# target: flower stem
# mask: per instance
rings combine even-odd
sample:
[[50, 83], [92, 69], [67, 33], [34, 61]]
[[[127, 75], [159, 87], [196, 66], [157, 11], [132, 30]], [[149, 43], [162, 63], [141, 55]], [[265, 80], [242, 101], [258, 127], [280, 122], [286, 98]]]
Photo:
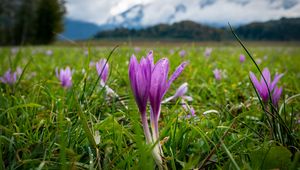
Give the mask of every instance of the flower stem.
[[142, 123], [145, 137], [146, 137], [146, 140], [147, 144], [153, 143], [152, 142], [152, 140], [148, 124], [148, 120], [147, 119], [146, 114], [145, 112], [141, 114]]
[[163, 169], [162, 156], [161, 158], [162, 152], [159, 140], [158, 127], [158, 122], [154, 120], [154, 122], [151, 122], [152, 136], [154, 146], [155, 145], [152, 151], [152, 154], [154, 158], [157, 165], [158, 165], [159, 169]]

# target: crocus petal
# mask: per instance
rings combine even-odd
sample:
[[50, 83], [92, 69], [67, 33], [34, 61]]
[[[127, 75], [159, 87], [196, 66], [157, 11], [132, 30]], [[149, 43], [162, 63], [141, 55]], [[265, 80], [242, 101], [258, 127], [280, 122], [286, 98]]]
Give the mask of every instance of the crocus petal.
[[262, 91], [260, 82], [258, 80], [255, 75], [251, 72], [250, 73], [250, 78], [253, 84], [260, 96], [262, 95]]
[[138, 92], [144, 105], [146, 106], [149, 94], [150, 83], [149, 83], [151, 80], [151, 69], [149, 60], [145, 58], [142, 58], [140, 62], [139, 68], [136, 74], [137, 86]]
[[174, 98], [176, 98], [184, 96], [185, 92], [186, 93], [188, 89], [188, 85], [186, 82], [182, 84], [176, 91], [174, 95]]
[[270, 90], [272, 91], [276, 85], [277, 83], [283, 75], [284, 74], [276, 74], [273, 81], [272, 82], [270, 86]]
[[134, 94], [135, 99], [139, 109], [142, 114], [145, 114], [147, 102], [149, 94], [150, 83], [151, 79], [151, 66], [150, 62], [148, 58], [142, 58], [140, 64], [138, 62], [135, 56], [133, 55], [130, 60], [129, 69], [129, 76], [132, 90]]
[[60, 79], [59, 77], [58, 68], [56, 66], [55, 71], [55, 73], [57, 78]]
[[185, 50], [181, 50], [179, 53], [180, 56], [183, 57], [186, 55], [186, 51]]
[[132, 57], [131, 56], [129, 64], [129, 68], [128, 72], [131, 85], [132, 90], [134, 94], [135, 97], [137, 95], [136, 88], [136, 82], [135, 75], [136, 71], [138, 68], [138, 62], [135, 56], [133, 54]]
[[70, 68], [68, 67], [65, 68], [67, 69], [60, 69], [59, 74], [58, 71], [57, 67], [56, 70], [55, 68], [57, 78], [60, 80], [61, 84], [61, 86], [66, 87], [64, 88], [68, 88], [72, 86], [72, 73]]
[[139, 64], [135, 56], [133, 54], [131, 58], [130, 57], [129, 70], [129, 77], [131, 85], [132, 90], [134, 94], [134, 96], [138, 106], [142, 105], [141, 104], [141, 100], [139, 96], [139, 92], [137, 88], [137, 83], [138, 83], [136, 79], [136, 72], [138, 72], [139, 68]]
[[274, 106], [278, 106], [278, 104], [282, 91], [282, 87], [278, 88], [279, 87], [275, 87], [272, 95], [272, 102]]
[[[267, 101], [269, 97], [269, 90], [271, 93], [270, 85], [271, 79], [270, 72], [268, 68], [264, 68], [264, 70], [263, 70], [260, 82], [261, 86], [261, 96], [263, 100], [263, 101]], [[264, 76], [265, 80], [263, 78]], [[265, 83], [267, 82], [267, 84]], [[265, 81], [266, 79], [266, 82]]]
[[167, 98], [160, 103], [166, 103], [172, 100], [175, 100], [176, 99], [175, 96], [171, 96]]
[[169, 80], [167, 86], [167, 90], [169, 88], [171, 84], [182, 72], [188, 63], [186, 62], [181, 63], [178, 67], [177, 67], [175, 71], [171, 76]]
[[169, 64], [168, 59], [164, 58], [164, 59], [159, 60], [152, 71], [151, 77], [150, 96], [150, 104], [154, 115], [155, 121], [159, 121], [156, 119], [158, 119], [160, 112], [160, 105], [163, 97], [168, 87], [167, 79], [168, 77], [169, 68]]
[[0, 77], [0, 81], [3, 83], [7, 83], [6, 80], [2, 77]]
[[176, 91], [174, 95], [169, 97], [166, 99], [162, 101], [162, 103], [166, 103], [172, 100], [174, 100], [180, 97], [183, 99], [188, 100], [186, 101], [191, 101], [193, 100], [192, 97], [188, 96], [185, 96], [185, 92], [186, 93], [188, 89], [188, 85], [186, 82], [182, 84]]
[[17, 72], [12, 72], [11, 69], [8, 69], [0, 79], [1, 82], [7, 84], [12, 85], [16, 82], [17, 78]]
[[195, 116], [195, 111], [193, 107], [191, 105], [190, 110], [191, 116]]
[[[270, 72], [268, 68], [264, 68], [262, 74], [265, 79], [267, 83], [268, 88], [270, 85], [271, 79]], [[261, 76], [261, 84], [265, 84], [265, 82], [263, 78]]]
[[221, 74], [221, 70], [220, 70], [216, 68], [216, 69], [213, 70], [214, 76], [216, 80], [221, 80], [222, 78]]
[[213, 48], [206, 48], [204, 54], [207, 58], [208, 57], [211, 55], [212, 49]]
[[109, 66], [106, 59], [100, 59], [99, 62], [96, 63], [96, 68], [99, 76], [101, 76], [101, 80], [104, 82], [108, 81], [107, 80], [109, 70]]
[[[270, 72], [268, 69], [269, 68], [264, 68], [264, 70], [263, 70], [260, 83], [252, 72], [250, 72], [250, 78], [258, 92], [260, 96], [265, 103], [269, 100], [269, 95], [272, 95], [271, 97], [272, 99], [272, 103], [276, 106], [277, 106], [282, 90], [282, 88], [280, 88], [276, 87], [277, 82], [278, 82], [283, 75], [284, 74], [276, 74], [273, 81], [271, 81], [271, 77]], [[264, 76], [265, 80], [263, 78]], [[266, 83], [265, 81], [266, 79]], [[269, 93], [270, 91], [270, 94]]]
[[193, 101], [193, 98], [190, 96], [182, 96], [182, 99], [189, 101]]
[[147, 57], [150, 62], [151, 64], [151, 71], [154, 67], [154, 62], [153, 51], [150, 51], [147, 56], [146, 59]]
[[241, 54], [239, 59], [242, 64], [244, 62], [246, 58], [245, 59], [245, 55]]

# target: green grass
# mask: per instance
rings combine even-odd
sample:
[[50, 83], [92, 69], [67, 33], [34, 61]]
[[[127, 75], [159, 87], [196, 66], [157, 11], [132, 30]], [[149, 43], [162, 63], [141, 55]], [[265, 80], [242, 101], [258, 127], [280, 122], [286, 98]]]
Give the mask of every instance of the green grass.
[[[31, 47], [22, 48], [18, 54], [13, 55], [9, 48], [0, 48], [0, 72], [1, 76], [9, 68], [16, 69], [19, 65], [24, 71], [17, 84], [10, 86], [0, 83], [0, 166], [5, 169], [95, 169], [152, 169], [157, 168], [151, 154], [152, 146], [146, 145], [139, 113], [131, 92], [128, 76], [128, 64], [130, 56], [134, 54], [139, 58], [146, 55], [149, 50], [154, 50], [155, 61], [163, 57], [169, 57], [172, 72], [182, 61], [190, 61], [188, 65], [182, 74], [172, 85], [165, 97], [171, 96], [182, 83], [188, 82], [189, 86], [188, 95], [192, 96], [194, 100], [189, 104], [195, 108], [197, 116], [190, 119], [185, 118], [188, 115], [178, 103], [171, 103], [162, 105], [162, 114], [159, 121], [160, 137], [163, 141], [164, 165], [170, 169], [191, 169], [195, 168], [220, 169], [295, 169], [300, 166], [298, 162], [300, 158], [299, 148], [300, 90], [300, 48], [293, 46], [248, 47], [255, 60], [261, 58], [260, 68], [268, 67], [273, 77], [276, 72], [285, 74], [278, 84], [284, 88], [280, 103], [284, 110], [280, 115], [291, 130], [298, 144], [297, 146], [286, 146], [272, 139], [269, 127], [265, 119], [265, 115], [249, 79], [249, 70], [259, 75], [255, 66], [248, 56], [244, 64], [239, 62], [239, 54], [246, 54], [240, 46], [214, 46], [212, 54], [208, 59], [203, 56], [205, 46], [187, 45], [175, 47], [165, 47], [160, 45], [154, 48], [142, 47], [140, 52], [134, 52], [134, 48], [129, 46], [118, 47], [112, 54], [109, 60], [110, 70], [108, 84], [120, 97], [119, 99], [107, 97], [100, 85], [96, 84], [97, 74], [95, 67], [89, 67], [89, 62], [109, 57], [112, 47], [91, 47], [89, 56], [85, 56], [83, 48], [57, 46]], [[73, 85], [71, 89], [63, 89], [55, 75], [55, 68], [63, 68], [69, 65], [73, 71]], [[218, 68], [224, 71], [223, 80], [215, 81], [212, 70]], [[178, 53], [182, 48], [187, 51], [187, 57], [181, 58]], [[53, 56], [44, 55], [47, 49], [53, 50]], [[219, 113], [202, 114], [209, 110], [215, 110]], [[95, 142], [96, 133], [99, 133], [100, 142]], [[170, 54], [170, 49], [174, 49], [174, 54]], [[128, 110], [120, 101], [124, 102]]]

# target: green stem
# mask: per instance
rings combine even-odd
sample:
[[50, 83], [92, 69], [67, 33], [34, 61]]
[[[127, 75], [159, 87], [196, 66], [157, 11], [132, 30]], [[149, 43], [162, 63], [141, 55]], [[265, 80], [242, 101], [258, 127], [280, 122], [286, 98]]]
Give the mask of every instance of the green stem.
[[60, 156], [61, 168], [62, 170], [66, 169], [65, 164], [66, 166], [66, 159], [65, 146], [66, 148], [65, 143], [65, 139], [66, 141], [64, 134], [64, 111], [65, 101], [65, 97], [66, 89], [64, 89], [63, 96], [62, 104], [62, 108], [60, 112], [57, 114], [59, 114], [58, 116], [59, 126], [60, 142]]

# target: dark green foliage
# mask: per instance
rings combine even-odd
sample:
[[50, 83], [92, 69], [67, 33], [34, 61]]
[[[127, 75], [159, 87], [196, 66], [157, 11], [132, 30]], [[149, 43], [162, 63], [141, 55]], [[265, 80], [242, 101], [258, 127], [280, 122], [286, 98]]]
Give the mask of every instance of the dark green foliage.
[[43, 44], [47, 44], [55, 40], [55, 34], [63, 31], [63, 23], [62, 17], [64, 13], [64, 9], [61, 8], [61, 5], [59, 1], [47, 0], [40, 0], [39, 5], [37, 9], [36, 28], [36, 34], [39, 36], [36, 36], [36, 43]]
[[55, 40], [56, 34], [63, 31], [63, 24], [62, 22], [65, 11], [64, 6], [64, 0], [26, 0], [21, 1], [17, 0], [2, 0], [0, 6], [0, 45], [9, 45], [32, 44], [46, 44], [50, 43]]
[[139, 30], [130, 29], [122, 28], [118, 28], [114, 30], [110, 30], [101, 32], [95, 35], [95, 38], [125, 38], [129, 37], [138, 38], [164, 38], [162, 39], [169, 38], [181, 39], [198, 40], [202, 41], [207, 40], [213, 40], [217, 41], [221, 40], [221, 35], [224, 34], [224, 30], [214, 28], [198, 24], [194, 22], [190, 21], [181, 21], [183, 22], [174, 23], [173, 25], [161, 24], [151, 27]]
[[[229, 40], [233, 40], [232, 34], [227, 29], [221, 28], [215, 28], [203, 25], [190, 21], [182, 21], [171, 25], [161, 24], [143, 29], [139, 30], [130, 29], [124, 28], [118, 28], [114, 30], [103, 31], [96, 34], [95, 37], [96, 39], [103, 38], [139, 38], [152, 39], [150, 38], [159, 39], [182, 39], [198, 41], [212, 41]], [[291, 40], [296, 41], [300, 41], [300, 18], [283, 18], [279, 20], [257, 23], [253, 23], [238, 27], [236, 30], [237, 33], [241, 38], [249, 40], [260, 40], [283, 41], [289, 41]]]
[[300, 40], [300, 18], [283, 18], [279, 20], [270, 21], [262, 23], [253, 23], [243, 26], [240, 27], [236, 30], [237, 34], [241, 37], [245, 39], [254, 40], [278, 40], [282, 41], [293, 40]]

